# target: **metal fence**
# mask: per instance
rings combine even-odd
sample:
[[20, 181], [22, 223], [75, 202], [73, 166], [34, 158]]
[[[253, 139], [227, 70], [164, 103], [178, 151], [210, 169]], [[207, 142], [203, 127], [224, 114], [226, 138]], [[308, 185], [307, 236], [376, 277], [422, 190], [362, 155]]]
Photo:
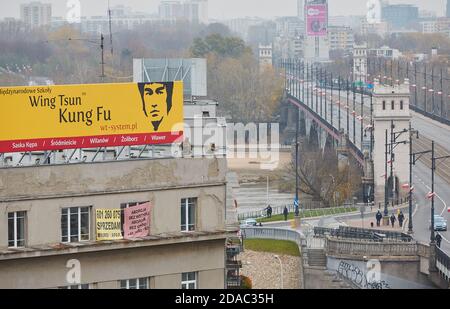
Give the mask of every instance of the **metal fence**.
[[251, 227], [247, 228], [241, 228], [242, 237], [245, 239], [263, 239], [282, 240], [286, 240], [295, 242], [299, 247], [306, 245], [306, 241], [303, 235], [297, 231], [284, 229], [272, 228], [266, 228]]
[[450, 257], [444, 252], [439, 248], [437, 248], [436, 251], [436, 266], [440, 273], [443, 279], [450, 283]]
[[318, 237], [324, 237], [328, 235], [333, 237], [346, 239], [354, 239], [372, 241], [379, 242], [386, 241], [407, 242], [412, 242], [413, 238], [409, 235], [404, 233], [398, 232], [380, 230], [372, 229], [367, 229], [352, 227], [348, 227], [340, 226], [339, 228], [331, 229], [330, 228], [314, 227], [314, 235]]
[[[307, 217], [318, 217], [328, 215], [338, 214], [342, 213], [346, 213], [353, 209], [354, 205], [350, 204], [345, 204], [341, 207], [325, 208], [321, 208], [322, 205], [319, 203], [312, 202], [308, 203], [301, 204], [299, 208], [300, 216], [306, 217], [302, 215], [305, 211], [311, 212]], [[240, 221], [248, 219], [252, 219], [263, 218], [267, 217], [267, 211], [265, 207], [264, 209], [238, 214], [238, 220]], [[290, 205], [276, 206], [272, 207], [272, 216], [277, 215], [282, 215], [285, 207], [287, 207], [289, 213], [295, 213], [295, 208], [293, 204]]]

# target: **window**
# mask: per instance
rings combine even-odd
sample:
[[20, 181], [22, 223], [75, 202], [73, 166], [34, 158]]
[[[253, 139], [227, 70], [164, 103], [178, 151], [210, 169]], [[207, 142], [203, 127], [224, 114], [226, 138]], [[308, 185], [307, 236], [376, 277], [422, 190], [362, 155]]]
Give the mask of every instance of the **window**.
[[184, 289], [197, 289], [197, 278], [196, 280], [197, 275], [196, 272], [190, 272], [186, 273], [182, 273], [182, 277], [181, 288]]
[[136, 278], [138, 279], [134, 279], [120, 280], [120, 289], [148, 289], [148, 278]]
[[404, 108], [404, 103], [402, 99], [400, 102], [400, 109], [403, 110]]
[[26, 211], [20, 211], [18, 212], [12, 212], [8, 213], [8, 247], [16, 248], [25, 246], [25, 221]]
[[89, 284], [81, 284], [77, 285], [74, 285], [59, 287], [59, 289], [89, 289]]
[[62, 242], [73, 242], [88, 241], [90, 238], [90, 207], [72, 207], [70, 208], [63, 208], [61, 216], [61, 228]]
[[196, 216], [195, 214], [196, 210], [197, 198], [186, 198], [181, 200], [181, 231], [194, 231], [195, 229], [195, 224]]
[[383, 100], [382, 105], [383, 110], [386, 110], [386, 101], [384, 101]]
[[394, 110], [395, 108], [395, 102], [393, 101], [391, 101], [391, 109]]

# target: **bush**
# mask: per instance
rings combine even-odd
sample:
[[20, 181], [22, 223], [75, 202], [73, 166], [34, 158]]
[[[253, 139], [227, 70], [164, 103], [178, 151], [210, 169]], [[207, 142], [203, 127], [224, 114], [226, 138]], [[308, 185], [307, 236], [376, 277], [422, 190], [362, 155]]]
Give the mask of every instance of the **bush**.
[[241, 276], [241, 289], [252, 289], [252, 282], [250, 278], [246, 276], [241, 275], [240, 278]]

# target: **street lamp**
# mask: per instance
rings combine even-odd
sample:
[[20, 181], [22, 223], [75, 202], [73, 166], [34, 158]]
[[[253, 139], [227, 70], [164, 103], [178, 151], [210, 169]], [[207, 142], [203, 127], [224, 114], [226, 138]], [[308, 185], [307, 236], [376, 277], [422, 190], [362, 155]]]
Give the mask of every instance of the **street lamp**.
[[283, 268], [281, 260], [279, 256], [278, 255], [274, 255], [274, 258], [276, 258], [280, 264], [281, 276], [281, 289], [284, 289], [283, 284]]

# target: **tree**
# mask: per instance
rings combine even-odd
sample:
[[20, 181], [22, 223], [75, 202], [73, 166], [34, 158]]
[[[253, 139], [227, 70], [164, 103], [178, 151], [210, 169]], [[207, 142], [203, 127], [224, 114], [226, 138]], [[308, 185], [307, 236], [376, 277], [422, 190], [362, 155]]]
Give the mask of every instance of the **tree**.
[[[361, 180], [361, 174], [355, 166], [349, 165], [342, 170], [338, 170], [337, 157], [335, 150], [323, 150], [312, 147], [309, 148], [303, 147], [300, 158], [297, 171], [299, 183], [299, 189], [301, 193], [311, 196], [314, 201], [319, 201], [326, 207], [333, 205], [340, 205], [347, 200], [351, 199], [358, 190]], [[286, 183], [289, 183], [291, 188], [295, 189], [295, 157], [284, 169], [282, 175]]]

